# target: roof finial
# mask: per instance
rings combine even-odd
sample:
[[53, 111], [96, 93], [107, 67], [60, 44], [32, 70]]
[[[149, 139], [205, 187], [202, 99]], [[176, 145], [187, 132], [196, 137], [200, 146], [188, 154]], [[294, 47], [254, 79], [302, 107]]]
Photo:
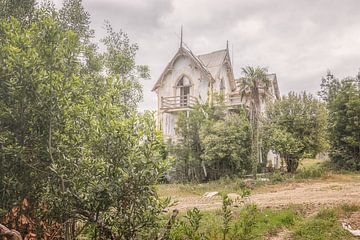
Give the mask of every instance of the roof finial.
[[181, 34], [180, 45], [180, 49], [182, 47], [183, 43], [183, 27], [181, 24]]
[[229, 50], [228, 44], [229, 42], [227, 39], [226, 44], [226, 50]]

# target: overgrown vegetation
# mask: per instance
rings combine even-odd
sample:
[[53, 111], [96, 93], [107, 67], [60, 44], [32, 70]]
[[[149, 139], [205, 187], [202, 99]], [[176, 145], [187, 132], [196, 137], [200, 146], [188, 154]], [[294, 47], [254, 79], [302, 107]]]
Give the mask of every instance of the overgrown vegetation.
[[[338, 221], [340, 217], [360, 209], [354, 205], [343, 205], [334, 209], [325, 209], [310, 218], [297, 206], [281, 209], [262, 209], [241, 199], [241, 207], [235, 208], [232, 200], [225, 194], [238, 191], [244, 199], [249, 193], [247, 188], [265, 184], [259, 180], [246, 181], [240, 178], [249, 173], [256, 175], [260, 158], [270, 149], [284, 157], [289, 175], [276, 171], [269, 176], [270, 184], [295, 179], [321, 178], [327, 172], [327, 166], [319, 165], [298, 169], [299, 161], [325, 150], [329, 151], [332, 165], [347, 170], [360, 170], [360, 76], [338, 80], [330, 73], [323, 79], [321, 94], [323, 103], [306, 93], [290, 93], [269, 106], [263, 119], [261, 105], [269, 91], [265, 68], [243, 68], [244, 77], [240, 80], [244, 87], [242, 97], [247, 99], [247, 108], [226, 110], [223, 96], [214, 104], [198, 104], [193, 111], [180, 113], [177, 124], [178, 144], [165, 148], [161, 134], [156, 129], [152, 112], [138, 113], [137, 107], [142, 98], [141, 78], [149, 78], [148, 67], [135, 64], [135, 59], [138, 48], [123, 31], [114, 31], [110, 23], [106, 23], [106, 35], [101, 41], [105, 48], [104, 52], [99, 51], [98, 43], [94, 43], [94, 32], [90, 27], [90, 15], [83, 9], [81, 0], [65, 0], [61, 9], [57, 10], [51, 3], [38, 4], [33, 0], [0, 0], [0, 185], [0, 221], [9, 227], [16, 229], [27, 239], [73, 239], [80, 237], [91, 239], [264, 239], [286, 229], [294, 239], [352, 239], [341, 227]], [[166, 224], [164, 212], [171, 200], [159, 197], [155, 185], [169, 172], [178, 180], [191, 183], [177, 186], [185, 192], [204, 193], [218, 188], [223, 194], [223, 206], [220, 212], [202, 212], [196, 208], [188, 211], [185, 216], [175, 211]], [[175, 157], [170, 170], [168, 156]], [[200, 185], [192, 182], [218, 180]]]
[[353, 239], [353, 236], [342, 228], [338, 220], [340, 214], [333, 209], [322, 209], [316, 216], [306, 219], [295, 227], [294, 235], [294, 239], [298, 240], [305, 239], [323, 240], [330, 239]]
[[170, 154], [175, 156], [173, 177], [181, 181], [188, 181], [195, 180], [200, 181], [217, 179], [223, 176], [231, 176], [233, 175], [240, 176], [250, 171], [252, 166], [250, 157], [251, 153], [251, 133], [250, 124], [244, 109], [238, 109], [238, 111], [228, 114], [223, 105], [212, 107], [205, 104], [202, 105], [198, 104], [192, 112], [184, 113], [180, 113], [177, 124], [177, 132], [181, 140], [176, 144], [170, 148]]
[[332, 163], [336, 166], [343, 169], [360, 171], [360, 120], [360, 73], [357, 77], [347, 78], [340, 80], [334, 77], [329, 70], [326, 77], [322, 79], [321, 90], [319, 94], [327, 105], [329, 116], [329, 123], [328, 128], [330, 143], [331, 147], [329, 153]]
[[339, 219], [354, 212], [359, 210], [359, 206], [346, 204], [337, 206], [333, 208], [324, 208], [314, 215], [310, 216], [302, 206], [296, 205], [281, 209], [260, 209], [255, 205], [249, 204], [245, 204], [242, 208], [238, 209], [230, 206], [228, 199], [224, 198], [222, 211], [210, 212], [201, 212], [197, 209], [189, 210], [185, 216], [181, 216], [173, 226], [169, 239], [187, 239], [191, 240], [206, 239], [210, 240], [220, 239], [255, 240], [267, 239], [282, 234], [287, 239], [307, 240], [308, 239], [350, 239], [355, 239], [351, 234], [342, 228]]
[[270, 99], [268, 98], [274, 93], [271, 93], [271, 88], [272, 84], [267, 75], [268, 70], [266, 68], [256, 67], [252, 67], [248, 66], [242, 69], [243, 77], [240, 78], [239, 82], [242, 86], [241, 95], [241, 99], [246, 101], [249, 111], [249, 118], [251, 125], [251, 148], [252, 172], [255, 177], [258, 171], [258, 167], [259, 163], [262, 163], [261, 158], [262, 157], [261, 150], [262, 145], [261, 126], [262, 108], [261, 109], [262, 103], [268, 103]]
[[311, 95], [306, 93], [298, 94], [291, 92], [288, 95], [268, 106], [266, 112], [264, 122], [264, 142], [267, 147], [276, 151], [285, 160], [287, 172], [294, 173], [298, 167], [300, 159], [307, 157], [314, 157], [319, 153], [327, 149], [327, 137], [326, 133], [327, 117], [325, 106]]
[[[166, 163], [159, 152], [163, 141], [155, 126], [155, 121], [152, 113], [139, 114], [135, 109], [142, 96], [142, 89], [138, 81], [141, 76], [147, 77], [146, 68], [135, 65], [137, 45], [131, 43], [126, 34], [114, 32], [108, 23], [107, 34], [103, 41], [107, 51], [99, 54], [96, 45], [90, 42], [92, 34], [89, 25], [89, 17], [78, 0], [68, 0], [64, 5], [60, 12], [50, 5], [36, 6], [34, 0], [31, 8], [25, 10], [20, 3], [10, 5], [15, 1], [5, 1], [6, 6], [10, 6], [8, 12], [1, 12], [0, 31], [0, 153], [0, 216], [1, 222], [18, 230], [26, 237], [72, 239], [86, 231], [90, 239], [125, 239], [144, 238], [153, 239], [153, 234], [157, 232], [159, 215], [168, 202], [159, 199], [153, 186], [166, 170]], [[84, 227], [73, 227], [81, 223]]]

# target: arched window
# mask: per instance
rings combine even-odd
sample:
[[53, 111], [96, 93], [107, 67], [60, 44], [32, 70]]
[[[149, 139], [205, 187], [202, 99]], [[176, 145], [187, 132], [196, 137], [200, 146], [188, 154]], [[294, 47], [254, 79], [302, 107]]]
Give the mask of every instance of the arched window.
[[188, 104], [190, 94], [191, 82], [186, 76], [182, 76], [177, 83], [176, 87], [178, 88], [177, 92], [179, 93], [180, 97], [180, 106], [187, 106]]

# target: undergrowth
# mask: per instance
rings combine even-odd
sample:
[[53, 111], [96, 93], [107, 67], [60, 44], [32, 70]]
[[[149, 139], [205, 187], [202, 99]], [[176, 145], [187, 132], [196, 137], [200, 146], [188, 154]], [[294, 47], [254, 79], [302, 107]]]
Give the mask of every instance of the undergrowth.
[[234, 208], [228, 198], [224, 197], [223, 206], [222, 210], [201, 212], [197, 209], [190, 210], [174, 225], [170, 235], [169, 240], [213, 240], [217, 239], [226, 240], [257, 240], [268, 239], [277, 235], [282, 231], [288, 231], [287, 239], [304, 240], [323, 240], [327, 239], [338, 240], [350, 240], [354, 239], [349, 232], [342, 229], [339, 219], [344, 216], [360, 210], [360, 205], [345, 204], [332, 208], [327, 208], [320, 210], [316, 215], [308, 217], [302, 205], [295, 205], [282, 209], [259, 209], [256, 205], [247, 203], [240, 208]]

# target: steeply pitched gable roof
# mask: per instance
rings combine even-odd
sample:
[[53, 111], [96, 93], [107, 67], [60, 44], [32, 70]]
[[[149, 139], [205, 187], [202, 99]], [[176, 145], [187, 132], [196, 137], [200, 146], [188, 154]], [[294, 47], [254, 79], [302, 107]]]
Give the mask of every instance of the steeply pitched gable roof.
[[171, 68], [176, 60], [179, 56], [187, 56], [191, 59], [193, 60], [193, 61], [196, 65], [202, 72], [202, 73], [210, 79], [213, 80], [213, 78], [211, 74], [208, 70], [204, 65], [202, 61], [195, 55], [191, 52], [192, 51], [181, 46], [178, 51], [172, 59], [168, 64], [153, 87], [152, 91], [155, 91], [161, 84], [165, 76], [168, 72], [169, 71], [171, 71]]
[[222, 50], [200, 55], [196, 56], [201, 60], [204, 65], [210, 72], [214, 77], [216, 75], [218, 71], [217, 71], [223, 64], [226, 54], [226, 49]]
[[153, 88], [152, 91], [156, 90], [161, 84], [164, 78], [167, 73], [171, 68], [176, 59], [180, 56], [185, 55], [189, 56], [200, 69], [209, 79], [213, 81], [218, 78], [222, 67], [225, 63], [227, 65], [230, 82], [231, 88], [235, 90], [236, 84], [234, 78], [230, 59], [228, 49], [219, 50], [209, 53], [196, 56], [192, 52], [192, 51], [188, 49], [181, 46], [178, 51], [160, 76]]
[[203, 64], [211, 74], [212, 75], [214, 79], [218, 78], [222, 67], [225, 63], [227, 66], [227, 68], [229, 76], [230, 84], [232, 89], [235, 89], [236, 85], [233, 73], [233, 71], [229, 55], [228, 49], [222, 49], [224, 50], [220, 50], [205, 54], [199, 55], [198, 54], [198, 58], [203, 62]]

